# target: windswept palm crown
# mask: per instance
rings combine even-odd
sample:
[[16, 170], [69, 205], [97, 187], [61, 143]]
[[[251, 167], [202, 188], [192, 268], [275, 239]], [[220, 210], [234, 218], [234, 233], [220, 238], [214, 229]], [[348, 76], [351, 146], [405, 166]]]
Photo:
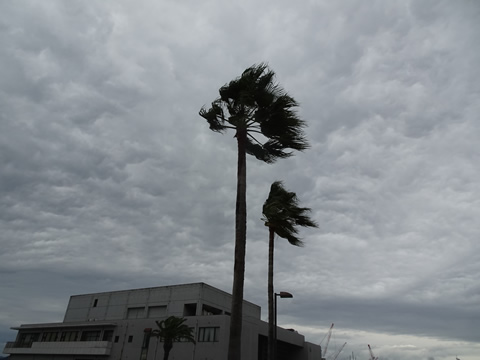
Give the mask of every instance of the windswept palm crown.
[[219, 91], [220, 97], [213, 101], [210, 110], [202, 108], [199, 114], [207, 120], [212, 131], [223, 132], [229, 129], [233, 129], [238, 133], [246, 133], [247, 137], [246, 144], [246, 152], [260, 160], [270, 163], [274, 162], [277, 158], [285, 158], [293, 155], [285, 149], [292, 149], [301, 151], [308, 148], [308, 143], [302, 130], [306, 125], [304, 121], [299, 118], [294, 110], [298, 105], [296, 101], [285, 92], [279, 85], [274, 82], [275, 73], [264, 63], [260, 63], [245, 70], [240, 77], [221, 87]]
[[308, 214], [312, 209], [299, 207], [299, 201], [295, 193], [287, 191], [284, 187], [282, 181], [276, 181], [271, 186], [269, 195], [263, 206], [264, 224], [274, 231], [278, 236], [287, 240], [293, 245], [302, 246], [303, 242], [298, 236], [298, 226], [307, 227], [318, 227], [317, 223], [311, 219]]

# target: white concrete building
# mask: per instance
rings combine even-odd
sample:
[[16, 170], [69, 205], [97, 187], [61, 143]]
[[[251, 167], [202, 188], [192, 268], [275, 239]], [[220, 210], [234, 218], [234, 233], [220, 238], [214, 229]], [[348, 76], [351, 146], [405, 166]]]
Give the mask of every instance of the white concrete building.
[[[186, 318], [186, 324], [194, 329], [196, 344], [184, 342], [175, 343], [170, 355], [170, 360], [223, 360], [227, 358], [230, 315], [231, 295], [227, 293], [203, 283], [188, 284], [70, 296], [71, 297], [62, 323], [26, 324], [11, 329], [18, 330], [16, 341], [7, 343], [3, 352], [10, 355], [10, 360], [157, 360], [163, 358], [163, 344], [154, 337], [149, 338], [149, 332], [157, 327], [155, 321], [173, 315]], [[261, 308], [254, 304], [244, 300], [243, 308], [242, 360], [266, 360], [268, 324], [260, 319]], [[320, 346], [304, 341], [304, 336], [294, 331], [278, 327], [278, 360], [320, 360], [321, 352]]]

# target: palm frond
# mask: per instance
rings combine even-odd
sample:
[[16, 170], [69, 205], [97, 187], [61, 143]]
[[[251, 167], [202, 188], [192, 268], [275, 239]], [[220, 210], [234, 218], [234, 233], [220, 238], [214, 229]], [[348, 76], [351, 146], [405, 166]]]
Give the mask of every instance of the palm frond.
[[254, 138], [255, 143], [251, 141], [251, 140], [247, 138], [246, 145], [246, 152], [249, 154], [254, 156], [259, 160], [263, 161], [267, 163], [272, 163], [274, 162], [276, 158], [272, 156], [272, 152], [267, 150], [264, 145], [260, 143], [252, 136], [253, 140]]
[[224, 132], [227, 128], [225, 125], [226, 120], [222, 105], [218, 100], [212, 102], [212, 107], [208, 110], [203, 106], [199, 112], [199, 115], [206, 119], [209, 124], [211, 130], [218, 132]]

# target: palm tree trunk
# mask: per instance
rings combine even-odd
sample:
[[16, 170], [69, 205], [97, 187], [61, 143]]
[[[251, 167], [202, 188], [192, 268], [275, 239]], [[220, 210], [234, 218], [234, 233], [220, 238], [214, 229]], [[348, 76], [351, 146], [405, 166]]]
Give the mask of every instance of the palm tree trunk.
[[274, 328], [274, 288], [273, 283], [274, 261], [274, 229], [271, 227], [269, 227], [269, 238], [268, 261], [268, 326], [268, 360], [274, 360], [275, 349]]
[[168, 360], [169, 356], [169, 354], [173, 346], [174, 345], [166, 341], [164, 344], [163, 349], [164, 347], [164, 355], [163, 360]]
[[238, 129], [236, 135], [238, 147], [237, 178], [237, 193], [236, 204], [235, 227], [235, 247], [233, 283], [229, 341], [228, 356], [228, 360], [241, 360], [241, 354], [242, 313], [244, 285], [246, 242], [247, 213], [246, 208], [246, 140], [247, 134], [246, 129]]

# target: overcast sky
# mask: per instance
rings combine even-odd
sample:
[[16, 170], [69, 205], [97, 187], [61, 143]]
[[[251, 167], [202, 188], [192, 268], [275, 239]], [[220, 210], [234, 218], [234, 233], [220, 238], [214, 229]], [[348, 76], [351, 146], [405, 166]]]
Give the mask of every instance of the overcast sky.
[[281, 239], [276, 244], [275, 290], [290, 291], [295, 297], [279, 301], [279, 325], [296, 329], [318, 344], [335, 322], [329, 353], [348, 343], [339, 359], [347, 358], [353, 351], [359, 360], [368, 359], [368, 343], [380, 359], [441, 360], [479, 360], [480, 348], [480, 170], [479, 162], [480, 126], [480, 2], [476, 0], [368, 0], [253, 1], [185, 0], [21, 1], [1, 1], [0, 7], [0, 348], [17, 334], [8, 328], [25, 323], [62, 321], [69, 295], [203, 281], [230, 293], [232, 285], [236, 175], [236, 143], [232, 133], [214, 134], [197, 112], [217, 97], [219, 88], [254, 63], [267, 62], [277, 75], [276, 79], [299, 103], [298, 113], [308, 124], [309, 150], [271, 165], [247, 158], [248, 229], [245, 298], [262, 306], [262, 318], [267, 319], [267, 231], [261, 220], [261, 208], [273, 181], [282, 179], [289, 190], [296, 192], [303, 206], [309, 206], [320, 228], [301, 230], [305, 248], [296, 248]]

